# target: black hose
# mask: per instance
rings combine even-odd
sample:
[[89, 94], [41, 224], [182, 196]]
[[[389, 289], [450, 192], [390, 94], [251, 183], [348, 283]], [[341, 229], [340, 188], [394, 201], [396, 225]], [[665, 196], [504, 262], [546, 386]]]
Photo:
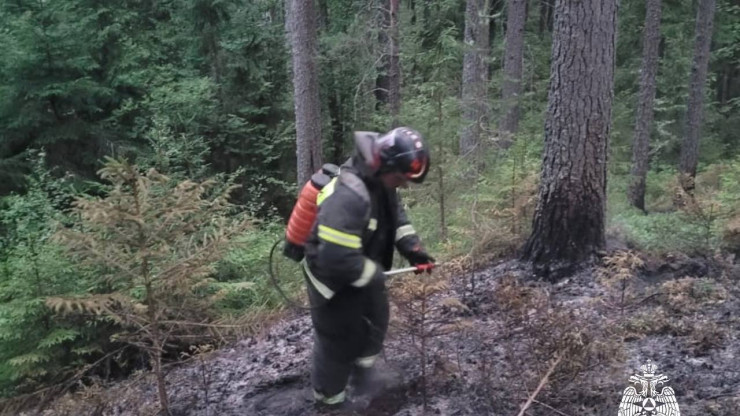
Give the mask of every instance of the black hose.
[[278, 274], [276, 267], [274, 268], [273, 258], [275, 250], [278, 246], [278, 245], [284, 240], [280, 239], [273, 245], [270, 251], [269, 260], [269, 275], [272, 283], [286, 303], [292, 308], [301, 311], [309, 311], [315, 308], [302, 306], [297, 303], [292, 299], [288, 297], [281, 287], [277, 276]]
[[[312, 307], [305, 307], [298, 304], [286, 295], [279, 283], [277, 276], [277, 270], [273, 269], [274, 265], [273, 258], [275, 250], [282, 241], [282, 239], [275, 242], [270, 251], [269, 260], [269, 274], [271, 281], [281, 296], [291, 308], [300, 311], [310, 311], [321, 306], [319, 305]], [[371, 320], [363, 316], [363, 320], [367, 323], [370, 331], [370, 336], [374, 338], [378, 337], [378, 333], [385, 335], [377, 326], [373, 324]]]

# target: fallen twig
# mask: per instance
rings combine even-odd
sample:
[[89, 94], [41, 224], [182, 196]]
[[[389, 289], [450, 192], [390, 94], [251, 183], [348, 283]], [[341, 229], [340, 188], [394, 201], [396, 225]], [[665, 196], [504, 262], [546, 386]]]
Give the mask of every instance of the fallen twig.
[[542, 406], [562, 416], [571, 416], [555, 408], [537, 400], [533, 400], [533, 402]]
[[536, 397], [544, 386], [546, 385], [549, 377], [553, 372], [562, 359], [563, 355], [562, 353], [559, 353], [555, 361], [551, 365], [546, 373], [540, 381], [537, 387], [533, 393], [529, 397], [527, 401], [525, 402], [517, 416], [524, 416], [525, 411], [528, 409], [535, 400]]

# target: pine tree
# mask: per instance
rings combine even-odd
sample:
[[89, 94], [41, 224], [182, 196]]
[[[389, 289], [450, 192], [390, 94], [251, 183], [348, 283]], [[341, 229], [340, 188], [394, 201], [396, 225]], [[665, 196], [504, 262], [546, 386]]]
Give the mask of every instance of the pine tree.
[[571, 271], [575, 265], [594, 256], [605, 247], [606, 162], [611, 120], [616, 38], [617, 0], [596, 0], [588, 2], [563, 0], [556, 2], [554, 39], [552, 49], [551, 80], [545, 129], [545, 144], [542, 173], [532, 232], [524, 247], [523, 258], [533, 262], [537, 271], [549, 279], [554, 280]]

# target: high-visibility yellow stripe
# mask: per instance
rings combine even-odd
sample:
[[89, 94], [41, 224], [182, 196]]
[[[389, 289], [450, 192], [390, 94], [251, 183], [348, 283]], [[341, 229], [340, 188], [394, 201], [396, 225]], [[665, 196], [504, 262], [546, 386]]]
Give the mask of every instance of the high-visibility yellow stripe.
[[324, 240], [338, 245], [355, 249], [359, 249], [362, 245], [360, 237], [334, 229], [324, 225], [319, 225], [318, 230], [318, 237]]
[[346, 397], [346, 391], [341, 392], [336, 395], [329, 397], [327, 397], [318, 391], [314, 390], [314, 399], [328, 405], [332, 405], [341, 403], [345, 401]]
[[352, 283], [352, 286], [357, 287], [362, 287], [367, 285], [372, 279], [376, 272], [377, 268], [375, 262], [369, 259], [365, 259], [363, 270], [360, 277]]
[[397, 228], [395, 240], [396, 242], [407, 236], [416, 234], [416, 232], [412, 225], [408, 224]]
[[362, 368], [369, 368], [373, 366], [378, 356], [377, 354], [371, 356], [358, 358], [355, 362], [356, 365]]
[[377, 219], [375, 218], [371, 218], [369, 221], [368, 226], [368, 230], [373, 231], [377, 229]]
[[337, 177], [335, 177], [325, 186], [322, 189], [317, 196], [317, 200], [316, 201], [317, 205], [321, 205], [324, 200], [334, 192], [337, 179]]
[[304, 269], [311, 283], [314, 287], [322, 296], [328, 300], [332, 298], [335, 293], [329, 288], [321, 282], [313, 275], [304, 259], [301, 263], [302, 263]]

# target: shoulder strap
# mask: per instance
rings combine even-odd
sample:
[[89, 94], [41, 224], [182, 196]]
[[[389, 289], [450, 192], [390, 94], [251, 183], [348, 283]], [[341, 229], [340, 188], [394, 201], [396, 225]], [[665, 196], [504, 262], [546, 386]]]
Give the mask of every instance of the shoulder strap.
[[340, 182], [345, 185], [355, 193], [361, 197], [365, 203], [370, 203], [370, 196], [367, 187], [360, 177], [355, 174], [348, 169], [342, 169], [338, 177]]

